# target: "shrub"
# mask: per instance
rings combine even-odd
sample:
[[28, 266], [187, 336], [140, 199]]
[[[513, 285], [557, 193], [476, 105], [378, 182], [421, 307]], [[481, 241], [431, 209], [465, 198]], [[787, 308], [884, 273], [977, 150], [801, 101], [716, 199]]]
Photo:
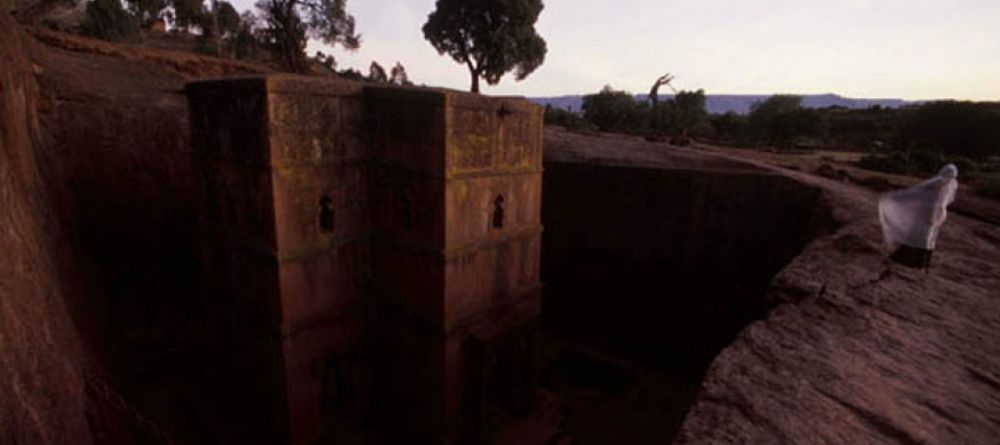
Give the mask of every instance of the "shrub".
[[706, 97], [703, 89], [695, 91], [680, 91], [673, 98], [659, 106], [656, 127], [666, 129], [669, 134], [687, 136], [696, 132], [704, 123], [708, 116], [706, 109]]
[[544, 118], [545, 125], [554, 125], [561, 126], [568, 129], [581, 130], [590, 130], [595, 129], [593, 125], [578, 114], [571, 111], [558, 108], [546, 104]]
[[858, 162], [858, 166], [871, 170], [897, 174], [916, 175], [927, 175], [937, 173], [944, 165], [953, 164], [958, 167], [960, 174], [978, 173], [982, 168], [981, 164], [975, 160], [964, 157], [923, 150], [914, 151], [892, 151], [884, 153], [870, 153], [862, 157]]
[[913, 150], [929, 151], [977, 159], [984, 159], [991, 155], [1000, 155], [1000, 104], [950, 101], [940, 101], [922, 105], [908, 118], [899, 135], [899, 146]]
[[748, 137], [749, 129], [748, 118], [733, 111], [729, 111], [724, 114], [711, 116], [709, 120], [714, 138], [718, 140], [730, 143], [744, 143]]
[[755, 140], [771, 144], [780, 147], [789, 147], [797, 139], [804, 137], [818, 137], [822, 132], [824, 122], [820, 113], [816, 110], [803, 108], [801, 104], [802, 98], [798, 96], [784, 95], [775, 95], [762, 102], [755, 103], [752, 107], [749, 119], [751, 134]]
[[633, 95], [627, 92], [614, 90], [609, 86], [605, 86], [599, 93], [584, 96], [582, 105], [583, 117], [601, 131], [633, 133], [643, 133], [648, 125], [648, 108], [636, 102]]

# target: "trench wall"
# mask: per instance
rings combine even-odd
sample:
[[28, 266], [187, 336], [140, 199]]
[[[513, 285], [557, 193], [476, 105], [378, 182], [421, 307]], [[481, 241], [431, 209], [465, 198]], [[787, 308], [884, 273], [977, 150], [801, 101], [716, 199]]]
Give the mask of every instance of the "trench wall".
[[58, 241], [59, 226], [54, 221], [50, 194], [43, 175], [51, 154], [41, 140], [37, 112], [39, 91], [31, 70], [30, 45], [18, 26], [4, 10], [0, 10], [0, 152], [0, 242], [0, 390], [0, 444], [34, 444], [93, 443], [87, 413], [88, 406], [84, 382], [84, 353], [81, 340], [74, 328], [64, 297], [55, 246]]
[[[45, 219], [60, 230], [47, 230], [54, 239], [52, 255], [72, 323], [84, 347], [89, 415], [100, 443], [165, 442], [196, 443], [200, 440], [219, 442], [223, 436], [214, 428], [226, 422], [204, 422], [225, 413], [207, 397], [217, 380], [202, 366], [214, 359], [205, 341], [209, 326], [200, 276], [193, 167], [186, 99], [182, 90], [189, 74], [149, 60], [126, 58], [88, 49], [65, 50], [63, 46], [37, 43], [30, 70], [39, 84], [38, 116], [46, 153], [41, 168], [50, 203]], [[135, 48], [73, 37], [110, 54]]]
[[542, 308], [546, 326], [580, 340], [658, 366], [698, 375], [712, 359], [747, 323], [764, 315], [763, 295], [773, 275], [792, 259], [814, 235], [823, 212], [817, 210], [819, 191], [785, 177], [754, 170], [676, 170], [555, 162], [545, 162], [543, 222], [546, 228], [542, 258], [542, 278], [546, 285]]
[[44, 94], [40, 114], [45, 137], [51, 147], [51, 161], [45, 175], [52, 189], [53, 217], [64, 229], [57, 258], [66, 272], [73, 322], [86, 340], [91, 371], [108, 396], [96, 396], [110, 413], [104, 415], [151, 431], [139, 434], [138, 440], [161, 442], [166, 430], [174, 441], [189, 442], [206, 433], [196, 420], [216, 410], [203, 400], [205, 392], [198, 383], [206, 357], [202, 339], [206, 328], [198, 265], [196, 224], [193, 191], [194, 175], [182, 75], [144, 62], [44, 47], [37, 60], [36, 74]]

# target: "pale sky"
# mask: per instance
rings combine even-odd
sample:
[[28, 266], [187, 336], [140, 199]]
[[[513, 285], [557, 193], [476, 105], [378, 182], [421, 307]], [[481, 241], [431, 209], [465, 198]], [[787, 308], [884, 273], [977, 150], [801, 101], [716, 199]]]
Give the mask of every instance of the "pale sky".
[[[705, 89], [708, 94], [834, 93], [850, 97], [871, 98], [1000, 100], [1000, 0], [544, 0], [545, 7], [535, 28], [548, 44], [546, 62], [524, 81], [516, 82], [509, 75], [497, 86], [482, 85], [485, 94], [544, 96], [593, 93], [606, 84], [636, 93], [646, 92], [654, 79], [667, 71], [674, 74], [677, 89]], [[347, 0], [348, 12], [355, 16], [363, 41], [360, 49], [351, 53], [339, 47], [332, 51], [340, 67], [354, 67], [366, 73], [373, 58], [388, 69], [399, 60], [416, 83], [467, 90], [470, 84], [467, 69], [447, 56], [438, 55], [420, 31], [436, 2], [432, 0]], [[234, 0], [238, 10], [251, 6], [253, 0]], [[312, 43], [308, 52], [331, 50]]]

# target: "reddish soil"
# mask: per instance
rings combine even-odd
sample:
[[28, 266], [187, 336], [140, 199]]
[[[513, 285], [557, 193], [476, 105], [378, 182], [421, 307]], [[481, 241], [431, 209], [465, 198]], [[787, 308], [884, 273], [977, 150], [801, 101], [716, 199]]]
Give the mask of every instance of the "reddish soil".
[[[171, 70], [190, 79], [195, 78], [268, 72], [274, 71], [271, 67], [261, 64], [201, 55], [189, 52], [175, 51], [147, 46], [113, 43], [55, 31], [40, 27], [28, 29], [35, 38], [49, 46], [79, 53], [107, 56], [122, 60], [142, 63], [158, 71]], [[78, 77], [86, 78], [87, 74], [83, 72], [77, 72]], [[98, 71], [95, 75], [106, 75]]]

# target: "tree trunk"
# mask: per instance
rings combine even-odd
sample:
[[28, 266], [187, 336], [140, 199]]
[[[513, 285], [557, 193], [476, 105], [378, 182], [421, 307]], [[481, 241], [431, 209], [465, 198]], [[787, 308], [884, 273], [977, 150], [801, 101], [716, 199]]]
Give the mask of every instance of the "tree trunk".
[[216, 51], [216, 56], [222, 57], [221, 36], [221, 31], [219, 27], [218, 12], [219, 10], [218, 5], [216, 0], [211, 1], [213, 24], [213, 35], [215, 43]]
[[470, 91], [477, 94], [480, 92], [479, 83], [479, 73], [477, 69], [473, 65], [471, 62], [467, 62], [470, 73], [471, 79], [471, 86]]
[[295, 0], [288, 0], [279, 6], [282, 8], [282, 15], [280, 19], [282, 40], [281, 45], [287, 65], [289, 71], [296, 73], [305, 73], [307, 70], [307, 65], [305, 59], [305, 55], [300, 47], [295, 30]]

